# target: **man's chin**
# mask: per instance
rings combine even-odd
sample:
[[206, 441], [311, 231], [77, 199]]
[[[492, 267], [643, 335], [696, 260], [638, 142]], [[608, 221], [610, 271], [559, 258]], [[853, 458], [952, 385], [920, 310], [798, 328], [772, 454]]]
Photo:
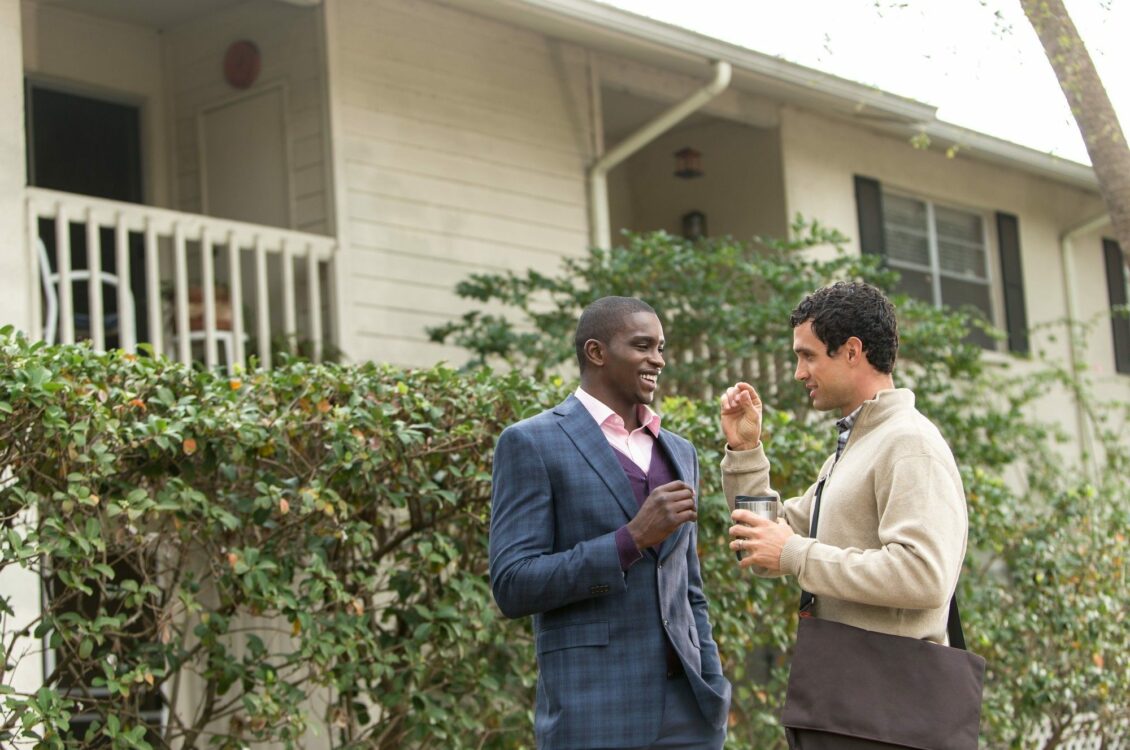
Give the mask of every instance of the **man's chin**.
[[827, 412], [833, 410], [835, 407], [829, 405], [823, 400], [819, 398], [810, 398], [810, 404], [812, 408], [819, 412]]

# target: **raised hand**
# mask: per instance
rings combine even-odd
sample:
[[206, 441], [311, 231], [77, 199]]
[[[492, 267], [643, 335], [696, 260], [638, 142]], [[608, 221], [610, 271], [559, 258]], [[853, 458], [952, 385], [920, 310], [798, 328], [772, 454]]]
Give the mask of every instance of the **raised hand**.
[[721, 425], [730, 449], [738, 451], [755, 448], [760, 443], [762, 426], [762, 401], [753, 386], [744, 382], [739, 382], [729, 388], [720, 398], [720, 408]]

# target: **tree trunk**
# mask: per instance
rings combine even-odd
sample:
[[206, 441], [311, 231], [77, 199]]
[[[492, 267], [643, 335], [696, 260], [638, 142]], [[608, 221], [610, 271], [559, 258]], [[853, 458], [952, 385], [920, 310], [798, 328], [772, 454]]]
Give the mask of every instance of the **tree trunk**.
[[1023, 10], [1038, 36], [1066, 97], [1082, 135], [1113, 225], [1115, 236], [1124, 252], [1130, 252], [1130, 150], [1116, 114], [1091, 58], [1062, 0], [1020, 0]]

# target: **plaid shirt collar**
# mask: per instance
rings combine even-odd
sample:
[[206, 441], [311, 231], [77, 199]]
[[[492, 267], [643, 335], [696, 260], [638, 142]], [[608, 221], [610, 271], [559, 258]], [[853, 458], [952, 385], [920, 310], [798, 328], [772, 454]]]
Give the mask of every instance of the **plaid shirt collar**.
[[836, 426], [838, 430], [836, 453], [836, 460], [838, 461], [849, 438], [852, 430], [863, 408], [863, 403], [854, 410], [848, 415], [836, 421]]

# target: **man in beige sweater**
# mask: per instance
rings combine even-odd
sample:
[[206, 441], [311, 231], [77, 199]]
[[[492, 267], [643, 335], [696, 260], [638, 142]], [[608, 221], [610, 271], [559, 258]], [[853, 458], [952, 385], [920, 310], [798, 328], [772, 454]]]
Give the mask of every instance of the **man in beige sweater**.
[[[805, 385], [814, 409], [838, 413], [838, 451], [825, 461], [816, 482], [802, 495], [784, 502], [781, 522], [775, 524], [743, 510], [732, 511], [731, 548], [746, 553], [740, 565], [762, 576], [794, 575], [802, 589], [815, 597], [809, 609], [813, 616], [876, 631], [945, 643], [949, 601], [954, 591], [966, 549], [967, 511], [961, 479], [951, 451], [935, 426], [915, 409], [912, 391], [894, 387], [893, 374], [899, 336], [893, 307], [880, 291], [866, 284], [841, 282], [808, 295], [791, 314], [797, 363], [795, 377]], [[770, 466], [761, 439], [762, 402], [753, 386], [738, 382], [721, 397], [721, 423], [728, 442], [722, 464], [724, 490], [732, 509], [736, 495], [770, 495]], [[819, 483], [824, 483], [815, 539], [810, 537], [814, 497]]]

